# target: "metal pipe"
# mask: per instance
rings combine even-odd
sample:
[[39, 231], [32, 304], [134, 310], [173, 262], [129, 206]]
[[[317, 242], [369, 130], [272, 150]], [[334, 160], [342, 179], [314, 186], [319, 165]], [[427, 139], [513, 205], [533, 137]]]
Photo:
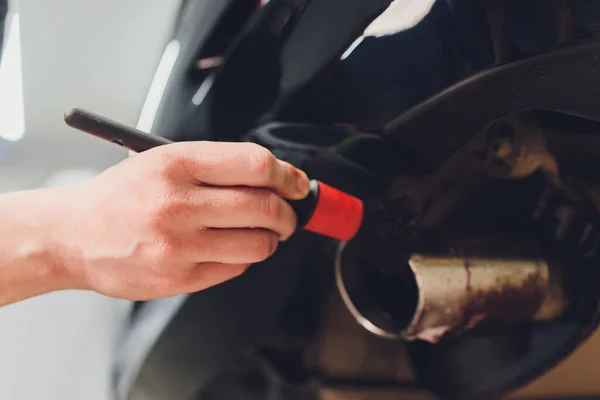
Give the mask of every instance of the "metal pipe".
[[[359, 324], [376, 335], [392, 339], [419, 340], [435, 343], [447, 335], [456, 335], [475, 328], [497, 329], [526, 321], [539, 321], [556, 319], [567, 309], [568, 301], [563, 289], [561, 275], [541, 259], [520, 259], [445, 257], [422, 255], [413, 255], [408, 262], [412, 276], [397, 277], [371, 276], [365, 279], [365, 271], [372, 271], [352, 248], [341, 246], [336, 262], [336, 278], [339, 290], [346, 305]], [[390, 285], [389, 280], [402, 279], [398, 285]]]
[[530, 320], [548, 320], [556, 318], [565, 310], [567, 303], [559, 285], [552, 284], [550, 269], [544, 260], [520, 260], [477, 258], [451, 258], [414, 255], [409, 262], [417, 283], [419, 300], [413, 318], [402, 334], [407, 339], [418, 339], [430, 342], [435, 342], [448, 333], [461, 333], [484, 323], [500, 324]]

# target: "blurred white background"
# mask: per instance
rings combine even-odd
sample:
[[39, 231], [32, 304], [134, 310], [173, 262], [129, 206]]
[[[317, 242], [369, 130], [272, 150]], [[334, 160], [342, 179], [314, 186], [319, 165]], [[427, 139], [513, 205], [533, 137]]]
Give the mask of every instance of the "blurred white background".
[[[127, 124], [136, 125], [147, 92], [168, 39], [180, 0], [21, 0], [12, 4], [6, 27], [5, 46], [13, 45], [10, 57], [6, 57], [0, 69], [0, 112], [0, 135], [13, 141], [0, 140], [0, 192], [51, 186], [76, 184], [85, 181], [127, 155], [122, 149], [70, 129], [62, 121], [63, 112], [70, 106], [80, 106]], [[129, 304], [89, 293], [64, 292], [44, 296], [0, 309], [0, 400], [109, 400], [110, 364], [121, 321]], [[20, 130], [19, 108], [21, 87], [24, 113], [24, 130]], [[18, 21], [17, 29], [11, 29], [11, 21]]]

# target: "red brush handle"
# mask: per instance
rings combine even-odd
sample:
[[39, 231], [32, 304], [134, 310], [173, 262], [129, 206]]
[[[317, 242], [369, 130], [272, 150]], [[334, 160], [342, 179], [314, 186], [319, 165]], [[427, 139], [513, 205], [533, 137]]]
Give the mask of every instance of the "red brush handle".
[[364, 212], [364, 207], [363, 202], [359, 199], [323, 183], [319, 181], [319, 194], [317, 204], [313, 213], [309, 221], [305, 225], [303, 229], [339, 240], [346, 241], [352, 239], [358, 231], [362, 223]]

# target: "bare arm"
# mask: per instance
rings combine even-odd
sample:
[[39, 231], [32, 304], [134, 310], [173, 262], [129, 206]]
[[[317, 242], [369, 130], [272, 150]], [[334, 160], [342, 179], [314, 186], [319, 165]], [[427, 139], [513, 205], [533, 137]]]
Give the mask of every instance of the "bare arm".
[[200, 142], [168, 145], [134, 156], [111, 168], [86, 185], [71, 189], [49, 189], [18, 192], [0, 196], [0, 306], [52, 291], [71, 289], [93, 290], [109, 296], [134, 300], [154, 299], [198, 291], [240, 275], [253, 263], [259, 262], [271, 256], [281, 241], [287, 240], [296, 228], [295, 214], [284, 198], [299, 199], [308, 193], [308, 178], [289, 164], [279, 161], [265, 149], [253, 144], [236, 144]]
[[0, 265], [0, 306], [48, 292], [76, 286], [72, 279], [57, 263], [55, 251], [58, 245], [54, 232], [59, 223], [60, 215], [65, 212], [64, 197], [68, 196], [64, 191], [56, 189], [10, 193], [0, 196]]

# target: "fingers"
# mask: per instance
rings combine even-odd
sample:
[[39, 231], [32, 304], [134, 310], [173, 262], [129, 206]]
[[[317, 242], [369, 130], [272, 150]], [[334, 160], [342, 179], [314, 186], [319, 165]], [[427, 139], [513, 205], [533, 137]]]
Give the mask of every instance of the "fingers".
[[288, 163], [278, 160], [268, 149], [252, 143], [187, 142], [177, 144], [183, 153], [187, 172], [199, 183], [220, 186], [243, 186], [269, 188], [285, 198], [292, 199], [301, 199], [307, 196], [310, 190], [309, 180], [305, 174]]
[[204, 262], [213, 262], [227, 264], [249, 264], [261, 262], [273, 255], [279, 243], [279, 236], [267, 230], [261, 229], [210, 229], [201, 232], [198, 237], [198, 244], [192, 248], [189, 254], [191, 261], [195, 263]]
[[297, 217], [290, 204], [273, 192], [267, 189], [233, 187], [229, 188], [204, 187], [195, 191], [197, 198], [191, 200], [198, 211], [197, 215], [196, 226], [211, 228], [263, 228], [277, 233], [282, 240], [287, 240], [296, 230]]

